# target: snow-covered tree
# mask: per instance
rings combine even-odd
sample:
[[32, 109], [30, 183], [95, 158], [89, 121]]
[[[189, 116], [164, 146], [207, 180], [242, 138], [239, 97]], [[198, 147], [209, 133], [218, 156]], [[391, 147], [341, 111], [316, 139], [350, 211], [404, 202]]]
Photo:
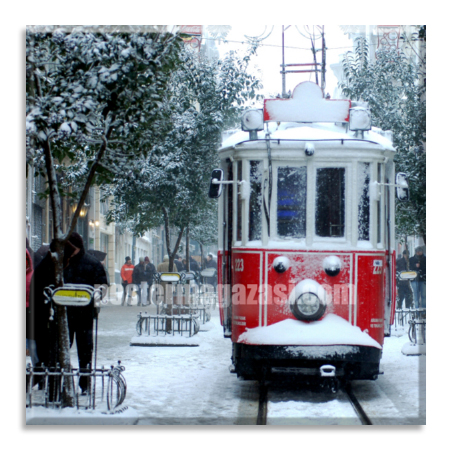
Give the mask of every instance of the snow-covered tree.
[[[425, 144], [426, 138], [425, 61], [424, 56], [418, 54], [418, 63], [414, 62], [401, 51], [379, 51], [374, 62], [368, 59], [368, 44], [364, 38], [358, 40], [355, 52], [349, 52], [343, 62], [345, 79], [340, 86], [344, 94], [355, 101], [359, 100], [368, 102], [371, 110], [373, 125], [393, 132], [393, 143], [397, 151], [395, 158], [397, 172], [406, 172], [409, 180], [410, 192], [410, 202], [397, 203], [396, 224], [398, 236], [418, 234], [426, 241], [426, 161]], [[419, 27], [416, 39], [425, 39], [424, 27]]]
[[200, 247], [202, 265], [204, 260], [204, 256], [203, 247], [209, 245], [218, 243], [218, 221], [217, 202], [209, 202], [207, 209], [201, 212], [201, 217], [196, 221], [198, 224], [190, 229], [190, 237], [198, 243]]
[[[235, 126], [245, 103], [256, 99], [260, 83], [253, 75], [247, 73], [246, 69], [250, 55], [240, 58], [236, 53], [230, 53], [222, 60], [206, 60], [186, 50], [183, 56], [183, 64], [172, 75], [166, 97], [162, 108], [169, 114], [168, 128], [164, 137], [155, 143], [149, 156], [144, 160], [134, 162], [126, 173], [126, 177], [120, 176], [116, 178], [109, 193], [116, 197], [108, 219], [120, 222], [133, 218], [134, 222], [133, 232], [140, 233], [161, 223], [165, 225], [166, 245], [172, 269], [176, 252], [186, 227], [194, 228], [205, 220], [210, 209], [210, 200], [207, 195], [210, 175], [218, 163], [217, 149], [220, 145], [222, 131], [230, 126]], [[176, 227], [179, 233], [176, 243], [172, 246], [169, 240], [169, 227]]]
[[[91, 185], [111, 182], [115, 174], [138, 156], [145, 157], [160, 132], [163, 112], [160, 107], [165, 94], [170, 73], [177, 65], [180, 40], [176, 35], [156, 31], [139, 33], [93, 33], [81, 27], [69, 31], [55, 27], [30, 27], [26, 34], [26, 140], [27, 162], [32, 163], [37, 173], [46, 176], [51, 207], [55, 250], [52, 256], [55, 268], [56, 287], [63, 284], [63, 249], [75, 226]], [[69, 346], [66, 311], [64, 307], [58, 307], [56, 313], [59, 338], [59, 363], [66, 371], [70, 369]], [[68, 229], [63, 231], [61, 207], [61, 197], [67, 193], [64, 188], [72, 185], [78, 205]], [[66, 400], [69, 405], [72, 400], [72, 393], [67, 391]], [[70, 381], [65, 388], [70, 389]]]

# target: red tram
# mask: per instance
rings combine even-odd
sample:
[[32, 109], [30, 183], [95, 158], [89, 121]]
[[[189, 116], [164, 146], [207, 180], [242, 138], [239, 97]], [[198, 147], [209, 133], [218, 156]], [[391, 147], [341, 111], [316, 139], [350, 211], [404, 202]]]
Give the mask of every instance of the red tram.
[[219, 150], [221, 166], [212, 173], [209, 197], [219, 197], [219, 241], [218, 264], [219, 302], [224, 335], [232, 339], [232, 372], [245, 379], [258, 379], [277, 372], [286, 372], [309, 376], [354, 379], [377, 379], [384, 337], [389, 332], [394, 312], [395, 284], [394, 218], [395, 210], [395, 185], [399, 196], [407, 196], [407, 185], [400, 173], [395, 182], [394, 153], [389, 133], [371, 128], [369, 111], [364, 104], [356, 104], [346, 100], [325, 100], [319, 86], [309, 81], [297, 85], [290, 99], [265, 99], [263, 110], [249, 110], [242, 117], [242, 130], [231, 135]]

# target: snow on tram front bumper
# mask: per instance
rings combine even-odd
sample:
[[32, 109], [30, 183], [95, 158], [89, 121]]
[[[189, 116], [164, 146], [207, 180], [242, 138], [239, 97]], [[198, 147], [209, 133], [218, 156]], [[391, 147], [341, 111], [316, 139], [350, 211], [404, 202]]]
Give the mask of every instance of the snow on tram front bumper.
[[248, 330], [239, 337], [238, 342], [233, 344], [233, 356], [234, 372], [245, 379], [258, 379], [263, 374], [268, 377], [272, 373], [282, 372], [308, 376], [322, 376], [321, 367], [331, 365], [335, 367], [335, 376], [349, 379], [376, 379], [379, 373], [379, 366], [382, 350], [381, 345], [357, 327], [353, 326], [345, 320], [333, 314], [329, 314], [321, 321], [309, 323], [288, 319], [266, 327], [258, 327]]

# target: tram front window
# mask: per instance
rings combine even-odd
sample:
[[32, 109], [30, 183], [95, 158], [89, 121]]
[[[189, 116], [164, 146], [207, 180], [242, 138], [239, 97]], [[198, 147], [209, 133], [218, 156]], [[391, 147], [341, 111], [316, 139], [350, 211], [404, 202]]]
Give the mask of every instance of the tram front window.
[[304, 238], [306, 235], [306, 201], [307, 179], [306, 167], [278, 167], [277, 190], [277, 226], [278, 236], [285, 237]]
[[316, 186], [316, 235], [322, 237], [344, 237], [345, 211], [345, 168], [321, 168], [317, 169]]

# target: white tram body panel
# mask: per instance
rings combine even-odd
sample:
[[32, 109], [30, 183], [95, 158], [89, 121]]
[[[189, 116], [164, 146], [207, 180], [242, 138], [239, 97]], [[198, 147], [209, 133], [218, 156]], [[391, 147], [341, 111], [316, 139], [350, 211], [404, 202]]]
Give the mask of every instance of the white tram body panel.
[[[333, 365], [336, 376], [351, 379], [375, 379], [378, 374], [384, 335], [389, 332], [395, 288], [394, 218], [395, 208], [394, 187], [395, 172], [393, 160], [395, 152], [388, 133], [367, 129], [367, 118], [360, 107], [353, 107], [349, 101], [327, 101], [316, 84], [306, 82], [296, 88], [291, 99], [266, 100], [262, 113], [266, 129], [252, 132], [238, 131], [226, 140], [219, 152], [224, 179], [222, 194], [219, 199], [219, 297], [224, 334], [233, 341], [233, 363], [237, 374], [245, 378], [256, 378], [273, 370], [296, 369], [300, 374], [320, 376], [323, 366]], [[349, 116], [356, 110], [356, 131], [350, 131]]]

